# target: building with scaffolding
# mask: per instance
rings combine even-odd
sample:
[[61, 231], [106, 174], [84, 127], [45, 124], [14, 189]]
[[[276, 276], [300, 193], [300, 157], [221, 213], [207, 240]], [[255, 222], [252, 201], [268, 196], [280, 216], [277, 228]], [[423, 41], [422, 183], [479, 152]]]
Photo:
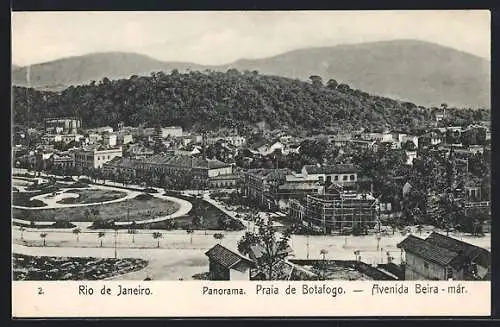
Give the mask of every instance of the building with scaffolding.
[[301, 222], [307, 225], [321, 228], [325, 234], [329, 234], [333, 232], [341, 232], [347, 229], [353, 229], [357, 228], [364, 230], [374, 227], [378, 222], [376, 210], [376, 199], [372, 196], [368, 194], [351, 193], [339, 191], [327, 194], [319, 195], [307, 195], [304, 199], [298, 200], [291, 200], [289, 208], [289, 216], [293, 219]]

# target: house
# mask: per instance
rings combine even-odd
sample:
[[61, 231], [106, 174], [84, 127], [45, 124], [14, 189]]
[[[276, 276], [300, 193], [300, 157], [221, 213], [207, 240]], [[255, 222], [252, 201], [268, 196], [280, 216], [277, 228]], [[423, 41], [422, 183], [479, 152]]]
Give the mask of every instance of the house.
[[109, 126], [102, 126], [104, 127], [100, 127], [89, 129], [87, 129], [87, 132], [90, 133], [95, 133], [99, 134], [108, 133], [113, 133], [113, 128]]
[[103, 134], [103, 138], [102, 140], [104, 145], [110, 147], [115, 147], [117, 144], [117, 135], [113, 133], [105, 133]]
[[160, 133], [159, 137], [163, 138], [172, 137], [182, 137], [183, 135], [183, 131], [182, 127], [176, 126], [170, 126], [168, 127], [162, 127]]
[[354, 165], [346, 164], [339, 164], [335, 165], [307, 165], [303, 166], [301, 173], [305, 177], [309, 179], [313, 179], [322, 182], [336, 183], [341, 185], [350, 186], [354, 185], [357, 181], [358, 177], [357, 178], [358, 169]]
[[122, 157], [122, 147], [114, 148], [105, 148], [99, 145], [87, 146], [78, 149], [73, 153], [74, 163], [74, 167], [78, 169], [83, 169], [100, 168], [106, 163], [116, 157]]
[[205, 253], [209, 260], [209, 280], [219, 281], [230, 280], [250, 280], [251, 273], [251, 269], [255, 267], [255, 265], [252, 260], [241, 255], [234, 251], [232, 251], [218, 243]]
[[76, 134], [81, 127], [81, 120], [74, 118], [58, 118], [54, 119], [45, 119], [45, 130], [47, 133], [66, 134]]
[[491, 253], [487, 250], [473, 245], [438, 233], [434, 232], [425, 239], [410, 235], [397, 245], [404, 253], [405, 280], [483, 280], [489, 278], [491, 267]]

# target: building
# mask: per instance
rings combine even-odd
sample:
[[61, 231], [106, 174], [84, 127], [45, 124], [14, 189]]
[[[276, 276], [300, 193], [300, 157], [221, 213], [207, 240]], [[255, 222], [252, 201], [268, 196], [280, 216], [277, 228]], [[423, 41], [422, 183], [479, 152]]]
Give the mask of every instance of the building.
[[161, 131], [159, 136], [162, 138], [173, 137], [182, 137], [183, 135], [183, 131], [182, 127], [174, 126], [171, 126], [167, 127], [163, 127], [162, 126]]
[[[129, 158], [127, 160], [115, 161], [109, 164], [104, 165], [103, 169], [115, 172], [116, 173], [120, 172], [129, 173], [133, 169], [133, 176], [144, 178], [149, 177], [161, 184], [161, 180], [164, 176], [185, 175], [190, 177], [192, 181], [198, 181], [210, 183], [212, 180], [219, 181], [226, 178], [228, 184], [231, 179], [233, 186], [236, 182], [236, 176], [233, 176], [233, 166], [217, 160], [207, 159], [184, 155], [168, 154], [158, 154], [141, 159]], [[225, 183], [220, 185], [229, 186]]]
[[219, 244], [218, 243], [205, 253], [209, 260], [209, 280], [220, 281], [237, 280], [242, 281], [242, 280], [246, 281], [250, 280], [251, 274], [251, 269], [255, 267], [255, 264], [249, 259]]
[[88, 132], [86, 133], [95, 133], [100, 134], [109, 133], [113, 133], [113, 128], [109, 126], [102, 126], [104, 127], [99, 127], [85, 130]]
[[76, 169], [82, 169], [100, 168], [106, 163], [110, 161], [116, 157], [122, 157], [123, 153], [121, 147], [115, 148], [105, 148], [101, 146], [88, 146], [78, 149], [73, 153], [74, 165]]
[[115, 147], [117, 144], [117, 135], [113, 133], [104, 133], [103, 136], [103, 140], [102, 138], [103, 145], [110, 147]]
[[117, 144], [121, 145], [125, 145], [133, 142], [133, 138], [132, 134], [124, 133], [120, 133], [118, 134], [117, 135]]
[[352, 229], [365, 230], [374, 227], [378, 221], [376, 213], [376, 201], [371, 195], [365, 194], [358, 194], [343, 192], [334, 192], [322, 195], [307, 195], [305, 199], [295, 200], [290, 200], [289, 213], [289, 217], [306, 225], [320, 227], [327, 235], [334, 231], [340, 232], [346, 229]]
[[491, 267], [491, 254], [487, 250], [459, 240], [437, 233], [433, 232], [425, 239], [410, 235], [397, 245], [404, 253], [405, 280], [484, 280], [489, 278]]
[[58, 118], [54, 119], [45, 119], [45, 133], [62, 134], [76, 134], [81, 127], [81, 120], [74, 118]]
[[292, 171], [288, 169], [250, 169], [242, 173], [242, 191], [245, 197], [250, 200], [255, 202], [259, 206], [268, 210], [277, 210], [279, 207], [278, 199], [279, 185], [283, 185], [286, 180], [286, 176], [292, 174]]
[[63, 171], [67, 171], [73, 167], [73, 160], [72, 156], [68, 155], [64, 155], [54, 154], [48, 159], [50, 162], [49, 166], [53, 169], [61, 170]]
[[339, 164], [337, 165], [305, 165], [302, 169], [301, 173], [303, 177], [308, 179], [315, 180], [321, 182], [334, 183], [339, 184], [343, 186], [355, 186], [357, 182], [358, 178], [358, 169], [354, 165], [344, 164]]

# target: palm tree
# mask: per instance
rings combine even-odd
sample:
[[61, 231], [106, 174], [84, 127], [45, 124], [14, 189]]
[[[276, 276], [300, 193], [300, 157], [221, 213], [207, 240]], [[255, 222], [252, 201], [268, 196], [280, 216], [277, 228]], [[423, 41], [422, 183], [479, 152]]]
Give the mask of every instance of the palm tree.
[[190, 244], [192, 244], [193, 240], [193, 236], [194, 230], [190, 228], [185, 231], [190, 235]]
[[98, 237], [100, 240], [100, 247], [104, 246], [103, 245], [103, 241], [102, 239], [105, 235], [105, 232], [100, 232], [98, 233]]
[[135, 235], [137, 232], [136, 225], [135, 221], [133, 222], [132, 222], [129, 229], [128, 228], [128, 233], [132, 235], [132, 243], [135, 243]]
[[320, 253], [322, 256], [322, 264], [323, 276], [323, 280], [326, 279], [326, 254], [329, 252], [325, 249], [321, 249], [320, 252]]
[[21, 240], [23, 240], [23, 234], [26, 229], [25, 227], [21, 226], [19, 229], [19, 230], [21, 234]]
[[47, 237], [47, 233], [44, 232], [40, 234], [41, 239], [42, 237], [43, 242], [43, 246], [47, 245], [46, 244], [45, 238]]
[[219, 245], [220, 244], [222, 239], [224, 238], [224, 234], [222, 233], [216, 233], [213, 235], [214, 239], [215, 239], [219, 241]]
[[73, 234], [75, 234], [77, 242], [79, 242], [79, 234], [81, 233], [81, 229], [80, 228], [76, 228], [72, 230]]
[[162, 233], [158, 232], [153, 232], [152, 234], [153, 238], [157, 240], [158, 243], [157, 244], [158, 249], [160, 246], [160, 240], [158, 239], [162, 238]]

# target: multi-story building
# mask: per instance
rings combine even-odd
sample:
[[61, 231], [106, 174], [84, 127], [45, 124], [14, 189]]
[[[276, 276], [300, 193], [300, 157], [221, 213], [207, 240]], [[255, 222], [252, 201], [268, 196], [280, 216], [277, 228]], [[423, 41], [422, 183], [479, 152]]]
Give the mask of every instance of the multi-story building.
[[250, 169], [242, 173], [242, 191], [245, 197], [255, 202], [260, 206], [269, 210], [277, 210], [279, 207], [278, 199], [279, 187], [281, 185], [286, 181], [286, 176], [292, 174], [292, 171], [288, 169]]
[[115, 147], [117, 144], [117, 135], [113, 133], [104, 133], [103, 136], [103, 140], [102, 138], [103, 145], [110, 147]]
[[336, 165], [305, 165], [302, 169], [301, 173], [304, 178], [314, 180], [321, 182], [333, 183], [338, 184], [344, 186], [353, 186], [357, 183], [358, 177], [358, 168], [353, 165], [347, 164], [340, 164]]
[[163, 138], [167, 138], [168, 136], [173, 137], [182, 137], [183, 135], [183, 131], [182, 127], [176, 126], [170, 126], [168, 127], [162, 127], [161, 130], [159, 137]]
[[434, 232], [425, 239], [410, 235], [397, 245], [404, 253], [403, 265], [405, 269], [405, 280], [486, 280], [490, 278], [491, 262], [491, 253], [487, 250], [474, 245]]
[[307, 224], [311, 226], [320, 227], [324, 232], [329, 234], [333, 231], [342, 231], [346, 228], [353, 228], [367, 229], [375, 226], [377, 222], [376, 209], [376, 201], [371, 195], [342, 192], [338, 192], [319, 195], [308, 195], [303, 199], [294, 199], [290, 201], [289, 208], [289, 216], [293, 219]]
[[121, 147], [115, 148], [107, 148], [97, 145], [99, 146], [88, 146], [78, 149], [73, 152], [74, 167], [77, 169], [82, 169], [101, 168], [103, 165], [116, 157], [122, 157], [123, 153]]
[[[122, 170], [127, 173], [131, 173], [135, 176], [140, 177], [150, 177], [153, 179], [161, 180], [162, 176], [186, 175], [201, 182], [208, 182], [210, 186], [212, 180], [219, 180], [227, 178], [229, 183], [230, 178], [233, 174], [233, 167], [230, 165], [217, 160], [199, 158], [191, 156], [170, 154], [167, 155], [159, 154], [140, 159], [129, 158], [120, 160], [116, 160], [108, 164], [104, 165], [103, 169], [116, 173]], [[222, 186], [229, 186], [227, 183]], [[235, 181], [231, 183], [234, 185]]]
[[54, 119], [45, 119], [45, 130], [47, 133], [60, 134], [76, 134], [81, 127], [81, 120], [74, 118], [58, 118]]

